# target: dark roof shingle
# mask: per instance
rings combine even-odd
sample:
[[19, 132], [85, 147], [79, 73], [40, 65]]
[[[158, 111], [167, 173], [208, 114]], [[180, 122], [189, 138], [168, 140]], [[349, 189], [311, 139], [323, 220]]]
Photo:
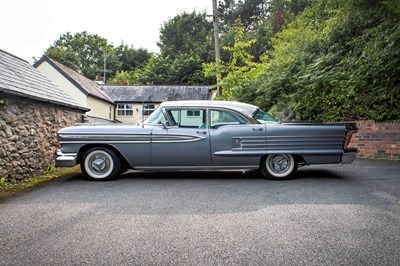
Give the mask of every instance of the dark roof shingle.
[[0, 92], [2, 92], [26, 98], [29, 98], [44, 102], [50, 102], [59, 105], [87, 111], [90, 109], [82, 106], [74, 100], [67, 94], [53, 83], [45, 76], [26, 61], [4, 51], [0, 49]]
[[159, 103], [165, 101], [192, 100], [205, 100], [209, 99], [209, 95], [212, 88], [211, 86], [183, 86], [151, 85], [146, 86], [102, 86], [102, 88], [116, 103], [121, 102], [150, 102]]

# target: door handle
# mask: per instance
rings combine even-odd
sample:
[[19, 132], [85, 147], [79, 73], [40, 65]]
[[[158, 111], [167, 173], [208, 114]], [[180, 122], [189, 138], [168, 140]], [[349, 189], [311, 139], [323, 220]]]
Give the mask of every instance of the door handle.
[[196, 133], [201, 134], [207, 134], [207, 131], [196, 131]]
[[252, 128], [253, 131], [262, 131], [264, 129], [262, 128]]

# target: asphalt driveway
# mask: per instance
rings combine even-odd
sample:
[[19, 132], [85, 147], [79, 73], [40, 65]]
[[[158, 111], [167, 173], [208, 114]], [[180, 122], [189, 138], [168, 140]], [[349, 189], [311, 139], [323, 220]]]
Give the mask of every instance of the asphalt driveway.
[[400, 162], [359, 159], [352, 165], [315, 166], [301, 168], [293, 181], [268, 181], [253, 173], [229, 172], [188, 172], [170, 173], [130, 172], [111, 182], [91, 182], [83, 179], [78, 175], [62, 178], [45, 186], [21, 193], [0, 202], [0, 265], [340, 265], [400, 265]]

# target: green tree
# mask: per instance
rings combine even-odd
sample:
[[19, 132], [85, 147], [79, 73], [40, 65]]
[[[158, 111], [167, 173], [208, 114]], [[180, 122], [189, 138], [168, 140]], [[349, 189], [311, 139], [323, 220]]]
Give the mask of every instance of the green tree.
[[[263, 54], [268, 53], [272, 48], [272, 44], [271, 40], [274, 35], [281, 30], [301, 12], [307, 7], [311, 5], [311, 0], [249, 0], [245, 1], [227, 0], [219, 1], [219, 13], [222, 26], [222, 35], [221, 42], [223, 46], [233, 46], [234, 32], [233, 34], [234, 23], [237, 19], [241, 20], [246, 29], [244, 39], [249, 40], [256, 39], [257, 41], [251, 45], [250, 53], [254, 56], [254, 60], [259, 61]], [[222, 50], [222, 56], [223, 60], [227, 60], [229, 54]]]
[[142, 68], [146, 65], [150, 58], [152, 54], [146, 49], [142, 48], [136, 49], [127, 45], [122, 43], [122, 44], [116, 47], [115, 49], [115, 53], [121, 62], [121, 68], [118, 70], [128, 71], [132, 71], [139, 68]]
[[60, 36], [61, 37], [57, 40], [45, 51], [45, 55], [56, 60], [65, 65], [77, 71], [89, 79], [94, 79], [97, 72], [103, 68], [104, 64], [104, 57], [106, 54], [107, 60], [107, 68], [114, 72], [121, 67], [121, 63], [117, 56], [116, 56], [114, 47], [105, 39], [95, 34], [90, 34], [85, 31], [83, 32], [73, 34], [69, 32]]
[[161, 56], [169, 56], [172, 60], [178, 57], [182, 54], [189, 54], [191, 53], [197, 56], [204, 62], [212, 62], [214, 57], [214, 52], [212, 28], [212, 23], [206, 19], [205, 13], [198, 13], [194, 12], [190, 13], [184, 12], [177, 15], [163, 24], [160, 30], [160, 39], [157, 44], [160, 48]]
[[238, 18], [234, 29], [235, 34], [234, 38], [234, 42], [232, 46], [225, 46], [222, 48], [230, 54], [228, 62], [220, 61], [219, 73], [217, 73], [215, 63], [203, 64], [206, 77], [212, 77], [218, 75], [221, 77], [220, 81], [217, 85], [222, 87], [222, 99], [229, 100], [242, 100], [246, 101], [248, 97], [248, 89], [261, 72], [263, 68], [263, 63], [257, 63], [253, 61], [254, 57], [248, 51], [255, 40], [246, 41], [244, 38], [245, 32], [245, 28]]
[[223, 0], [219, 2], [218, 8], [219, 18], [223, 26], [224, 27], [229, 26], [234, 26], [237, 19], [240, 19], [246, 28], [249, 29], [254, 22], [258, 20], [267, 16], [268, 10], [268, 6], [270, 1], [266, 0], [249, 0], [245, 1], [239, 0], [240, 1], [232, 0]]
[[111, 85], [117, 85], [121, 86], [130, 85], [139, 85], [140, 83], [140, 78], [142, 71], [139, 67], [138, 69], [130, 71], [128, 70], [121, 70], [117, 71], [115, 75], [111, 78], [108, 80], [108, 84]]
[[272, 41], [271, 59], [265, 64], [265, 68], [258, 77], [257, 84], [253, 90], [257, 91], [254, 101], [284, 119], [291, 118], [316, 120], [349, 120], [360, 119], [395, 120], [400, 118], [399, 106], [400, 98], [399, 75], [400, 57], [398, 48], [400, 44], [399, 21], [398, 17], [388, 16], [388, 9], [382, 4], [370, 0], [346, 1], [314, 1], [312, 8], [307, 8], [301, 13], [283, 30], [275, 35]]
[[174, 58], [167, 56], [153, 56], [151, 58], [139, 77], [139, 82], [143, 84], [167, 84], [202, 85], [211, 84], [212, 80], [203, 78], [202, 61], [197, 54], [192, 53], [187, 54], [181, 54]]
[[173, 78], [173, 74], [171, 70], [171, 66], [173, 61], [170, 57], [166, 56], [167, 57], [159, 56], [152, 56], [144, 69], [142, 74], [139, 78], [140, 83], [145, 84], [174, 84]]

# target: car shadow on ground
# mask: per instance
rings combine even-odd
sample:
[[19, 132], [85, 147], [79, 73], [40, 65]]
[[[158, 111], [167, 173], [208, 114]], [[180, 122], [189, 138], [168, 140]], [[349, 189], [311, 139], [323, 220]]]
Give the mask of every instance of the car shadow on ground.
[[70, 203], [88, 203], [95, 204], [96, 212], [108, 214], [117, 214], [130, 215], [134, 214], [149, 215], [226, 214], [250, 212], [262, 210], [267, 210], [272, 207], [285, 205], [294, 207], [298, 205], [326, 205], [349, 204], [354, 205], [365, 204], [377, 201], [371, 196], [365, 197], [365, 188], [357, 186], [350, 178], [345, 177], [345, 171], [314, 167], [300, 168], [293, 180], [277, 181], [266, 180], [256, 171], [189, 171], [169, 172], [153, 171], [130, 171], [117, 177], [115, 181], [107, 182], [94, 182], [86, 181], [82, 175], [76, 175], [65, 181], [68, 190], [63, 189], [62, 191], [73, 191], [78, 195], [70, 199]]
[[[257, 170], [232, 170], [210, 171], [212, 170], [188, 171], [184, 170], [178, 171], [152, 171], [130, 170], [129, 171], [116, 177], [115, 180], [133, 180], [137, 179], [160, 180], [166, 180], [170, 179], [179, 180], [189, 180], [193, 179], [200, 180], [247, 180], [251, 179], [256, 180], [264, 180], [269, 181]], [[293, 177], [287, 180], [269, 180], [272, 181], [286, 181], [308, 179], [346, 179], [345, 174], [341, 175], [332, 171], [326, 169], [310, 168], [300, 168]], [[88, 180], [81, 174], [77, 174], [69, 179], [70, 181], [75, 180]]]

